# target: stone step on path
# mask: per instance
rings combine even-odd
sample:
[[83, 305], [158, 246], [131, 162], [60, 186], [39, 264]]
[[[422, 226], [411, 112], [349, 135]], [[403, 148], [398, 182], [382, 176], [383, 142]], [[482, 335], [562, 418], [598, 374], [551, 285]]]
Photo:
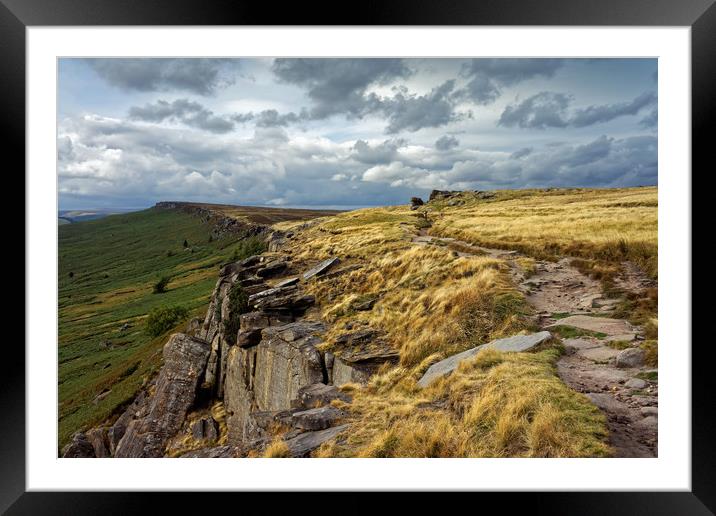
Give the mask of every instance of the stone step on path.
[[417, 383], [419, 387], [424, 388], [437, 379], [446, 376], [455, 370], [462, 361], [475, 357], [482, 349], [493, 349], [504, 352], [518, 352], [527, 351], [548, 340], [552, 337], [551, 333], [547, 331], [526, 335], [517, 335], [510, 337], [496, 340], [489, 343], [478, 346], [447, 358], [430, 366], [421, 378]]
[[620, 337], [620, 340], [633, 340], [636, 335], [636, 329], [625, 320], [602, 317], [597, 317], [585, 315], [573, 315], [556, 321], [546, 327], [549, 328], [564, 326], [572, 327], [597, 333], [602, 333], [610, 337]]

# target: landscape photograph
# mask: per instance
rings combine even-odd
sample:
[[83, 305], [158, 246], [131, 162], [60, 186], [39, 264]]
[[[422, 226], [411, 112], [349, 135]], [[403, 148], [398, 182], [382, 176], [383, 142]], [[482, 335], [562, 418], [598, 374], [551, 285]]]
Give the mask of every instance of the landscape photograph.
[[57, 129], [58, 346], [57, 457], [64, 458], [658, 458], [658, 60], [654, 58], [267, 58], [58, 58]]

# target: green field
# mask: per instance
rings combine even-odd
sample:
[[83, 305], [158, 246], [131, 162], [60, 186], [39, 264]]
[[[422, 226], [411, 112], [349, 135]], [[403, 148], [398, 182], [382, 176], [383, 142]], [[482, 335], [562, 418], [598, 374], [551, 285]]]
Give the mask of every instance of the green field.
[[[145, 332], [144, 320], [151, 308], [178, 305], [188, 308], [189, 317], [203, 316], [217, 278], [217, 268], [237, 250], [247, 251], [237, 235], [209, 241], [210, 227], [197, 218], [177, 211], [152, 208], [141, 212], [109, 216], [103, 219], [59, 226], [59, 351], [59, 447], [63, 446], [73, 432], [100, 423], [132, 399], [145, 380], [151, 377], [160, 364], [161, 352], [167, 333], [154, 339]], [[153, 294], [153, 286], [161, 276], [171, 276], [166, 293]], [[95, 403], [96, 397], [107, 390], [111, 392]], [[183, 320], [177, 328], [186, 326]]]

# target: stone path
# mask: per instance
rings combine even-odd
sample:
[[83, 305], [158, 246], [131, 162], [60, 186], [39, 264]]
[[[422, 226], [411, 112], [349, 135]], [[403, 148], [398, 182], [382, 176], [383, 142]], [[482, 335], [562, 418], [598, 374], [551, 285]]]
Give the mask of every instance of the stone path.
[[[432, 237], [422, 230], [412, 241], [418, 245], [446, 245], [457, 251], [460, 256], [486, 255], [504, 260], [509, 266], [513, 280], [535, 311], [536, 323], [542, 329], [553, 331], [560, 328], [570, 328], [573, 333], [584, 333], [577, 338], [563, 338], [566, 352], [557, 363], [558, 375], [571, 388], [586, 395], [606, 415], [611, 444], [617, 457], [653, 457], [657, 456], [658, 400], [658, 384], [650, 379], [656, 371], [644, 367], [618, 368], [615, 363], [621, 347], [637, 347], [641, 338], [641, 329], [623, 320], [608, 317], [619, 300], [604, 299], [600, 283], [582, 274], [575, 268], [570, 266], [568, 257], [556, 262], [535, 261], [535, 272], [527, 275], [516, 259], [523, 256], [514, 251], [485, 248], [450, 238]], [[627, 290], [638, 291], [654, 286], [631, 264], [624, 264], [624, 275], [618, 279], [618, 285]]]

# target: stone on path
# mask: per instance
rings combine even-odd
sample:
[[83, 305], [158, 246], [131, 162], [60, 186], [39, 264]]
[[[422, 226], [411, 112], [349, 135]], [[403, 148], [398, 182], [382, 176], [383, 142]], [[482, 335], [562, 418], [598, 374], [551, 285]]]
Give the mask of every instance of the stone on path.
[[646, 354], [645, 351], [639, 348], [627, 348], [619, 353], [616, 357], [616, 366], [622, 368], [631, 368], [643, 366]]
[[462, 361], [474, 357], [477, 353], [483, 349], [493, 349], [504, 352], [519, 352], [529, 350], [552, 337], [551, 333], [547, 331], [540, 332], [528, 335], [517, 335], [510, 337], [496, 340], [486, 344], [481, 345], [445, 359], [430, 366], [418, 383], [421, 388], [427, 387], [433, 380], [447, 375], [454, 371]]
[[583, 315], [575, 315], [560, 319], [548, 327], [565, 326], [569, 326], [593, 332], [603, 333], [609, 336], [620, 335], [633, 334], [633, 329], [628, 322], [621, 319], [616, 319], [601, 317], [594, 317]]
[[574, 348], [578, 350], [597, 348], [601, 346], [599, 342], [589, 339], [574, 338], [572, 339], [564, 339], [563, 342], [564, 346], [568, 348]]
[[606, 362], [614, 358], [619, 354], [619, 350], [603, 346], [600, 347], [578, 350], [577, 353], [582, 356], [590, 360], [597, 362]]
[[646, 388], [647, 384], [644, 380], [637, 378], [633, 378], [629, 380], [624, 384], [624, 386], [629, 388], [636, 389], [641, 389]]

